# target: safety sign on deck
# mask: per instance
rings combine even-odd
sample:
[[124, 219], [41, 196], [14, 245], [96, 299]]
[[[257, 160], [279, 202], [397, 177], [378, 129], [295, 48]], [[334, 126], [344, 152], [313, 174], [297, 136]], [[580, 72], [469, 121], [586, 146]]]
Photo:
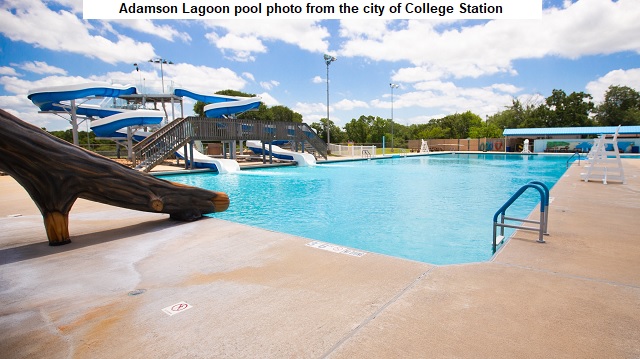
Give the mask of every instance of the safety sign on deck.
[[170, 316], [180, 313], [189, 309], [193, 307], [187, 303], [183, 301], [167, 307], [161, 310]]

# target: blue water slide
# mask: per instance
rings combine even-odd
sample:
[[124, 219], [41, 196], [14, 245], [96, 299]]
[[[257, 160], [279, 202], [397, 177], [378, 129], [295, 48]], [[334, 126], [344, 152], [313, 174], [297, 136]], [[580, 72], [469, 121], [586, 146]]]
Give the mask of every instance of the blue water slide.
[[77, 84], [34, 89], [27, 94], [27, 97], [38, 107], [43, 111], [60, 110], [61, 101], [67, 101], [95, 96], [104, 97], [115, 97], [137, 93], [135, 86], [129, 85], [115, 85], [98, 82]]
[[[30, 91], [27, 96], [31, 101], [43, 111], [54, 110], [71, 110], [71, 105], [66, 101], [92, 97], [117, 97], [137, 93], [135, 86], [127, 85], [115, 85], [97, 82], [42, 88]], [[76, 107], [76, 114], [100, 119], [91, 121], [91, 128], [98, 137], [127, 137], [126, 132], [118, 131], [124, 128], [132, 126], [145, 126], [156, 125], [162, 122], [164, 116], [161, 111], [149, 110], [131, 110], [102, 107], [90, 104], [81, 104]]]
[[215, 118], [221, 118], [225, 116], [229, 116], [244, 112], [258, 108], [261, 102], [261, 97], [242, 97], [219, 95], [204, 95], [195, 93], [181, 88], [174, 89], [174, 95], [182, 97], [188, 97], [198, 101], [210, 103], [204, 107], [204, 112], [206, 117]]
[[117, 131], [121, 129], [132, 126], [148, 126], [160, 124], [163, 119], [163, 115], [161, 111], [151, 110], [144, 110], [125, 110], [119, 113], [107, 117], [92, 121], [91, 128], [98, 137], [122, 137], [122, 132]]

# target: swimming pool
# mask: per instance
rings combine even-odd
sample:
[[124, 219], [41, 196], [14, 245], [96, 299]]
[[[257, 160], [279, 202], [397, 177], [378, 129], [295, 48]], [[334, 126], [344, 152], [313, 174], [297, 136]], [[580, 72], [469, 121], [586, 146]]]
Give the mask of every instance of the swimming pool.
[[[523, 185], [532, 180], [543, 181], [550, 189], [565, 172], [567, 157], [537, 155], [451, 154], [360, 161], [338, 162], [317, 165], [313, 167], [283, 167], [256, 169], [221, 175], [211, 173], [162, 176], [168, 180], [228, 193], [231, 201], [228, 211], [211, 215], [218, 218], [296, 235], [362, 250], [436, 264], [448, 264], [486, 261], [492, 257], [492, 217], [504, 202]], [[528, 191], [508, 209], [508, 216], [524, 218], [534, 209], [540, 199], [537, 191]]]

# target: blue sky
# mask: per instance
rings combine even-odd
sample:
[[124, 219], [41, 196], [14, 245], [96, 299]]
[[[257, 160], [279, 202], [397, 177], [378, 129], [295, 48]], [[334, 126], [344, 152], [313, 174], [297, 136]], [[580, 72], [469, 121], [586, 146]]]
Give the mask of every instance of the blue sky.
[[[447, 20], [378, 20], [113, 20], [82, 20], [82, 0], [3, 0], [0, 9], [0, 107], [35, 125], [52, 130], [70, 128], [68, 120], [52, 115], [38, 114], [38, 109], [25, 97], [30, 89], [94, 81], [137, 85], [143, 92], [161, 92], [160, 67], [147, 61], [160, 56], [175, 63], [163, 67], [165, 83], [203, 94], [229, 88], [260, 95], [267, 105], [284, 105], [302, 114], [305, 122], [312, 123], [326, 116], [326, 67], [322, 54], [328, 53], [338, 58], [330, 67], [330, 119], [340, 126], [363, 114], [391, 118], [391, 82], [400, 85], [393, 93], [394, 120], [402, 124], [425, 123], [434, 118], [470, 110], [484, 118], [505, 108], [516, 97], [527, 103], [543, 101], [556, 88], [566, 92], [583, 91], [592, 94], [596, 103], [601, 102], [608, 85], [624, 85], [640, 90], [640, 10], [638, 0], [601, 0], [543, 1], [543, 14], [540, 20], [499, 20], [477, 21]], [[192, 102], [186, 101], [185, 114], [191, 114]], [[134, 63], [138, 63], [140, 71], [135, 70]]]

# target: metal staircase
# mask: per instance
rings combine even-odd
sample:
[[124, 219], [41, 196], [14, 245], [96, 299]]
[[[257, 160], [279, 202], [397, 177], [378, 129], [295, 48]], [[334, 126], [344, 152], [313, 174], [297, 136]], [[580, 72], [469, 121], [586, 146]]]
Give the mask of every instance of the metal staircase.
[[234, 141], [259, 140], [265, 143], [278, 140], [286, 140], [300, 143], [304, 151], [306, 142], [320, 155], [327, 159], [327, 146], [306, 123], [271, 121], [227, 119], [219, 119], [199, 117], [188, 117], [182, 119], [178, 119], [161, 128], [133, 147], [133, 163], [135, 169], [147, 172], [160, 163], [181, 147], [191, 144], [195, 141]]

